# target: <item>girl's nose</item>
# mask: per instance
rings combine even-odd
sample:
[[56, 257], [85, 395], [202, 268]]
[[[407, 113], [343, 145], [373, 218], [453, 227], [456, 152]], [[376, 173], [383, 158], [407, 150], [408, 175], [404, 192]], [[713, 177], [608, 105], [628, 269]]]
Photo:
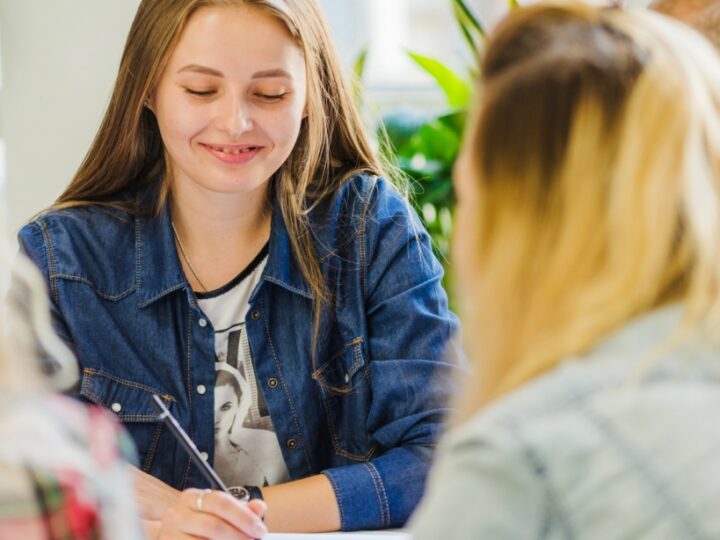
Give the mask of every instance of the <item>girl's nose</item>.
[[220, 118], [220, 128], [226, 132], [231, 139], [238, 139], [253, 128], [253, 123], [249, 109], [240, 99], [233, 99], [227, 105], [221, 113]]

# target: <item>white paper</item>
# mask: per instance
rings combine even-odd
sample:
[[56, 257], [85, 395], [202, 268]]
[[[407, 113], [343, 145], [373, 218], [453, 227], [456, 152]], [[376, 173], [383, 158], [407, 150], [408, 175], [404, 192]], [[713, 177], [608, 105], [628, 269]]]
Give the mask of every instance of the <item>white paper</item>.
[[407, 532], [391, 531], [372, 531], [368, 532], [325, 533], [300, 534], [296, 533], [270, 533], [263, 538], [266, 540], [310, 540], [314, 539], [329, 540], [411, 540], [411, 536]]

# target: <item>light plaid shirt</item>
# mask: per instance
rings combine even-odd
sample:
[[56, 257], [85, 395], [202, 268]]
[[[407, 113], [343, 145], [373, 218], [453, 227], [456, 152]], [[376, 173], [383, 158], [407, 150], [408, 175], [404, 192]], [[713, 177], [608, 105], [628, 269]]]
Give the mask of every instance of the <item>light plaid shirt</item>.
[[683, 314], [676, 306], [646, 314], [614, 333], [583, 357], [571, 359], [502, 398], [464, 424], [450, 431], [441, 443], [425, 496], [410, 525], [415, 540], [513, 540], [517, 539], [578, 540], [713, 540], [720, 539], [720, 424], [716, 416], [720, 406], [720, 346], [699, 336], [673, 342]]

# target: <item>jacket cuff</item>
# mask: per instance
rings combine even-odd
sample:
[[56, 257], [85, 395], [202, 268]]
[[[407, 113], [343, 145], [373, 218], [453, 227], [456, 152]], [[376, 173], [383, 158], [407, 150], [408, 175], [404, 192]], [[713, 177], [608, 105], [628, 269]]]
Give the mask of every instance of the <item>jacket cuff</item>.
[[321, 471], [329, 480], [334, 490], [338, 505], [341, 522], [341, 530], [346, 531], [364, 529], [376, 529], [387, 528], [391, 526], [390, 509], [387, 495], [382, 478], [373, 464], [369, 462]]

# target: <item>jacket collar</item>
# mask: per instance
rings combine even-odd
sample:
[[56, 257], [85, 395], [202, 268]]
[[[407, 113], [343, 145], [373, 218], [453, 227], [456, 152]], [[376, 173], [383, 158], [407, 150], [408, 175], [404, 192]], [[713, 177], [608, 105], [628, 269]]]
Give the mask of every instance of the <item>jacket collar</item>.
[[301, 272], [293, 255], [291, 242], [279, 206], [275, 204], [273, 210], [269, 246], [268, 261], [263, 276], [264, 280], [280, 286], [296, 294], [312, 299], [313, 295]]
[[[176, 247], [172, 228], [169, 204], [165, 204], [159, 215], [149, 218], [137, 217], [136, 222], [136, 255], [139, 283], [139, 304], [142, 309], [176, 290], [185, 289], [190, 293], [190, 288], [181, 266]], [[290, 292], [312, 299], [313, 296], [293, 256], [291, 242], [281, 213], [275, 204], [273, 211], [269, 244], [268, 260], [261, 280], [283, 287]], [[195, 303], [194, 295], [188, 294], [191, 304]]]
[[136, 218], [136, 258], [139, 276], [139, 306], [143, 308], [170, 293], [189, 286], [182, 270], [175, 245], [170, 212], [166, 203], [159, 215], [148, 218], [140, 217]]

